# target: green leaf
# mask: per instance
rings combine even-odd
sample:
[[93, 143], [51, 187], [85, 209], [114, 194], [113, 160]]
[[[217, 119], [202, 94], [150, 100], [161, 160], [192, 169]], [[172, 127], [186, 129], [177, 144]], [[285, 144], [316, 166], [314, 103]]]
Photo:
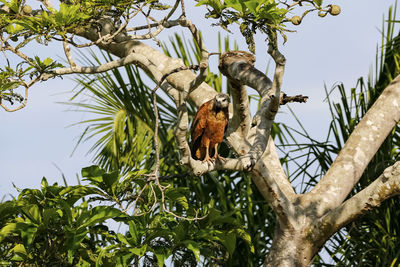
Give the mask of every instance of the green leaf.
[[65, 245], [68, 251], [68, 254], [73, 255], [74, 252], [76, 248], [80, 246], [85, 237], [87, 236], [88, 232], [86, 228], [72, 229], [70, 229], [66, 228], [66, 240]]
[[79, 228], [83, 228], [85, 227], [92, 226], [100, 222], [103, 222], [108, 219], [123, 216], [125, 216], [120, 210], [109, 206], [97, 206], [90, 210], [90, 214], [85, 214], [84, 220], [83, 224], [79, 226]]
[[257, 12], [257, 7], [262, 4], [259, 0], [252, 0], [248, 1], [245, 1], [244, 4], [249, 10], [251, 13], [256, 14]]
[[173, 201], [174, 201], [178, 203], [183, 206], [186, 210], [190, 208], [189, 207], [188, 201], [186, 197], [183, 192], [187, 190], [184, 189], [182, 188], [171, 188], [166, 191], [166, 196]]
[[11, 34], [13, 34], [18, 33], [18, 32], [23, 30], [24, 28], [24, 27], [18, 24], [12, 25], [14, 24], [8, 24], [5, 28], [6, 32], [7, 32]]
[[81, 170], [81, 173], [82, 177], [87, 177], [85, 178], [92, 177], [96, 177], [101, 176], [106, 172], [98, 166], [96, 165], [91, 165], [93, 166], [86, 167]]
[[[26, 259], [28, 256], [28, 255], [25, 248], [23, 244], [17, 244], [9, 251], [17, 256], [22, 260]], [[15, 258], [16, 257], [14, 255], [13, 260], [19, 260]]]
[[239, 0], [225, 0], [224, 4], [225, 4], [226, 7], [230, 7], [236, 10], [242, 14], [244, 13], [244, 7], [245, 7], [243, 2]]
[[313, 0], [313, 1], [317, 6], [321, 6], [323, 2], [323, 0]]
[[22, 212], [33, 222], [37, 224], [40, 224], [41, 222], [41, 216], [38, 205], [33, 204], [31, 205], [27, 205], [23, 207], [22, 208]]
[[208, 5], [212, 7], [215, 11], [219, 13], [219, 11], [220, 13], [222, 9], [222, 5], [220, 1], [221, 0], [201, 0], [195, 5], [197, 6], [204, 5]]
[[241, 229], [235, 229], [235, 231], [239, 237], [245, 241], [250, 247], [250, 251], [253, 253], [255, 252], [254, 247], [251, 240], [251, 237], [245, 230]]
[[51, 58], [46, 58], [43, 62], [43, 63], [46, 67], [50, 65], [53, 61]]
[[117, 233], [117, 239], [121, 242], [129, 246], [130, 244], [130, 243], [125, 236], [120, 233]]
[[49, 185], [45, 177], [43, 177], [41, 183], [41, 188], [42, 192], [46, 187], [50, 186]]
[[53, 222], [58, 220], [58, 219], [63, 216], [59, 214], [56, 209], [46, 208], [43, 211], [43, 224], [46, 226], [50, 226], [49, 224]]
[[119, 179], [119, 175], [118, 171], [116, 171], [109, 173], [105, 173], [103, 176], [103, 180], [106, 184], [107, 185], [111, 188], [112, 186], [117, 184]]
[[13, 201], [5, 201], [7, 202], [0, 203], [0, 218], [6, 218], [11, 215], [18, 212], [19, 210], [16, 206]]
[[156, 255], [158, 267], [163, 267], [164, 265], [165, 260], [168, 258], [168, 255], [165, 254], [164, 251], [159, 251], [161, 252], [156, 251], [155, 253], [154, 251], [155, 257]]
[[69, 25], [80, 20], [86, 19], [90, 18], [90, 16], [80, 11], [80, 6], [79, 4], [73, 5], [62, 3], [60, 5], [60, 9], [59, 11], [55, 13], [55, 20], [57, 24], [64, 25]]
[[201, 254], [200, 253], [200, 249], [198, 243], [194, 241], [190, 240], [187, 240], [184, 242], [187, 248], [192, 251], [198, 263], [200, 263], [200, 258]]
[[59, 193], [60, 196], [64, 197], [66, 202], [71, 206], [77, 201], [85, 196], [87, 196], [93, 194], [97, 194], [101, 195], [103, 192], [97, 188], [93, 187], [85, 186], [77, 185], [79, 186], [69, 186], [65, 188], [61, 191]]
[[130, 251], [134, 254], [140, 257], [142, 257], [148, 250], [149, 252], [149, 248], [147, 244], [144, 245], [138, 248], [132, 248], [128, 251]]
[[17, 232], [18, 224], [16, 223], [7, 223], [2, 229], [1, 227], [0, 234], [0, 241], [1, 243], [4, 239], [4, 238], [13, 233]]
[[31, 245], [35, 237], [36, 231], [37, 233], [38, 226], [34, 224], [26, 223], [17, 223], [17, 229], [19, 230], [20, 234], [25, 246], [27, 247]]
[[135, 222], [132, 221], [134, 220], [130, 220], [128, 224], [129, 224], [129, 231], [131, 235], [132, 240], [133, 238], [134, 245], [139, 245], [139, 242], [138, 241], [140, 237]]
[[217, 235], [220, 241], [225, 247], [230, 255], [233, 255], [236, 245], [236, 233], [232, 231], [227, 232], [229, 233], [218, 233]]

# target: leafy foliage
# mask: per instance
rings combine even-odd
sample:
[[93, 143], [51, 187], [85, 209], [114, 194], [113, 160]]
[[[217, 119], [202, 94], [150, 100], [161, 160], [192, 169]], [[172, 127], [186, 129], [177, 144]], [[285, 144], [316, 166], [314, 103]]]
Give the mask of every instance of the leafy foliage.
[[14, 200], [5, 202], [0, 205], [1, 220], [0, 241], [0, 258], [3, 263], [19, 263], [32, 264], [38, 266], [47, 266], [57, 264], [64, 266], [88, 266], [90, 262], [98, 262], [110, 263], [114, 260], [118, 262], [118, 257], [100, 259], [98, 247], [113, 241], [111, 232], [104, 224], [107, 219], [122, 220], [126, 217], [120, 210], [107, 206], [100, 206], [92, 207], [87, 201], [79, 201], [85, 196], [97, 193], [98, 189], [87, 186], [70, 186], [48, 185], [47, 180], [43, 177], [40, 189], [29, 189], [19, 190], [19, 196]]
[[[51, 41], [65, 41], [78, 46], [88, 46], [88, 44], [76, 44], [70, 34], [75, 30], [83, 32], [91, 28], [101, 29], [100, 19], [108, 18], [116, 25], [120, 25], [120, 19], [134, 16], [139, 13], [138, 10], [145, 11], [149, 10], [155, 11], [168, 9], [171, 7], [163, 4], [156, 0], [152, 1], [145, 0], [135, 1], [118, 0], [102, 1], [93, 0], [87, 1], [76, 0], [72, 1], [61, 1], [57, 7], [44, 5], [39, 9], [32, 9], [27, 1], [1, 0], [0, 11], [0, 49], [4, 54], [8, 66], [0, 69], [0, 100], [4, 100], [14, 104], [14, 102], [22, 102], [24, 99], [12, 91], [19, 87], [28, 88], [41, 79], [49, 79], [45, 74], [54, 76], [54, 70], [65, 66], [49, 58], [42, 59], [35, 55], [25, 55], [23, 49], [30, 47], [31, 48], [38, 44], [47, 46]], [[8, 52], [14, 56], [13, 60], [8, 60]]]
[[[194, 265], [201, 260], [200, 255], [217, 262], [223, 262], [235, 251], [238, 238], [254, 251], [250, 243], [250, 237], [241, 226], [240, 221], [235, 218], [240, 214], [235, 212], [224, 214], [210, 205], [203, 210], [209, 214], [204, 220], [198, 221], [178, 220], [173, 216], [161, 212], [147, 213], [140, 216], [129, 216], [127, 210], [113, 207], [113, 205], [100, 205], [99, 201], [113, 203], [117, 206], [133, 198], [126, 189], [131, 182], [132, 177], [123, 179], [115, 172], [108, 173], [96, 166], [82, 169], [82, 175], [90, 185], [67, 186], [49, 185], [44, 177], [40, 189], [29, 189], [19, 190], [19, 196], [15, 199], [0, 204], [1, 219], [0, 224], [0, 259], [3, 264], [15, 263], [31, 264], [39, 266], [47, 266], [57, 264], [64, 266], [128, 266], [142, 262], [147, 266], [163, 266], [164, 261], [172, 255], [173, 261], [182, 265]], [[172, 188], [166, 193], [170, 202], [187, 203], [183, 188]], [[152, 192], [144, 192], [136, 205], [141, 206], [141, 210], [148, 208]], [[116, 222], [120, 224], [119, 229], [128, 229], [124, 234], [114, 230]]]
[[[320, 17], [324, 17], [330, 10], [329, 6], [324, 8], [322, 6], [322, 0], [308, 1], [294, 1], [290, 5], [289, 1], [261, 0], [225, 0], [222, 2], [219, 0], [199, 0], [197, 6], [205, 5], [210, 8], [206, 16], [208, 18], [219, 19], [217, 24], [227, 31], [230, 24], [238, 24], [241, 32], [245, 39], [249, 49], [253, 53], [255, 53], [254, 35], [258, 30], [262, 33], [267, 34], [271, 42], [271, 37], [276, 38], [276, 32], [280, 33], [286, 43], [287, 38], [284, 32], [289, 32], [293, 30], [288, 29], [286, 23], [290, 22], [295, 25], [299, 25], [303, 17], [310, 12], [318, 10]], [[297, 5], [309, 7], [303, 13], [301, 17], [297, 16], [297, 22], [294, 22], [289, 16]]]
[[286, 8], [278, 7], [278, 3], [273, 0], [265, 0], [261, 1], [255, 0], [244, 1], [232, 0], [226, 0], [223, 4], [218, 0], [200, 0], [197, 5], [209, 5], [212, 9], [206, 17], [219, 19], [218, 25], [227, 30], [228, 25], [235, 23], [240, 24], [240, 31], [245, 38], [251, 52], [255, 53], [254, 39], [253, 35], [255, 34], [257, 29], [267, 34], [271, 29], [280, 31], [282, 34], [286, 29], [283, 23], [286, 19], [286, 15], [288, 11]]

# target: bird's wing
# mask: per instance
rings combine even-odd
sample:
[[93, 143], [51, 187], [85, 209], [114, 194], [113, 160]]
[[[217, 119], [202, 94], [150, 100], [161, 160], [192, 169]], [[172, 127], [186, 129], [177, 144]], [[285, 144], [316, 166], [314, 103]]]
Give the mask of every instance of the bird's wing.
[[209, 102], [204, 103], [199, 109], [196, 114], [192, 127], [191, 136], [192, 143], [194, 143], [203, 133], [206, 127], [207, 123], [207, 113], [209, 108], [209, 104], [211, 104], [210, 100]]
[[227, 108], [224, 112], [225, 121], [224, 134], [225, 136], [226, 130], [227, 132], [229, 117], [229, 112]]

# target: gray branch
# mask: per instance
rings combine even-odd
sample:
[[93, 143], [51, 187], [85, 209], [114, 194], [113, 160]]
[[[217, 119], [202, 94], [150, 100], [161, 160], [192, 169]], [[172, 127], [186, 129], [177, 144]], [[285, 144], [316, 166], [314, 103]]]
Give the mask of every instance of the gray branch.
[[336, 208], [330, 211], [316, 222], [316, 227], [318, 230], [315, 234], [333, 234], [344, 226], [352, 222], [375, 207], [379, 207], [382, 202], [387, 199], [396, 195], [400, 195], [400, 160], [393, 165], [385, 169], [382, 175], [381, 175], [364, 189], [346, 201]]
[[340, 205], [345, 199], [354, 186], [359, 180], [366, 167], [387, 136], [400, 119], [400, 76], [397, 76], [391, 83], [382, 93], [371, 108], [367, 112], [350, 136], [339, 154], [323, 178], [309, 194], [311, 198], [315, 197], [320, 204], [317, 211], [317, 216], [321, 216], [326, 212]]

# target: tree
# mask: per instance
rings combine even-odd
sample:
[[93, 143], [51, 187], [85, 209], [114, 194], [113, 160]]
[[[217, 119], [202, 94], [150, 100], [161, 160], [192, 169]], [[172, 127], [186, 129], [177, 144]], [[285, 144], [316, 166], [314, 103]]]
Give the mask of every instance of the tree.
[[[375, 180], [358, 193], [346, 200], [372, 158], [398, 121], [400, 112], [397, 100], [400, 92], [397, 77], [386, 87], [352, 132], [334, 162], [311, 191], [304, 194], [296, 194], [284, 172], [271, 137], [271, 130], [279, 105], [289, 100], [281, 91], [285, 62], [285, 57], [279, 52], [278, 35], [285, 37], [287, 22], [298, 26], [304, 17], [312, 11], [317, 11], [320, 16], [340, 14], [340, 8], [335, 5], [322, 6], [322, 1], [295, 1], [291, 2], [259, 1], [210, 1], [198, 2], [210, 8], [208, 17], [218, 19], [218, 24], [224, 27], [237, 22], [250, 50], [254, 52], [253, 34], [258, 30], [268, 36], [268, 51], [275, 63], [275, 73], [272, 81], [262, 72], [254, 68], [255, 57], [248, 52], [238, 51], [227, 52], [220, 56], [220, 71], [228, 79], [233, 102], [233, 112], [226, 135], [227, 141], [234, 154], [224, 162], [218, 161], [211, 165], [191, 158], [187, 140], [188, 120], [188, 101], [198, 106], [215, 95], [216, 91], [203, 81], [207, 79], [208, 54], [197, 27], [185, 16], [184, 1], [176, 1], [173, 6], [164, 5], [157, 1], [64, 1], [55, 9], [49, 1], [40, 1], [44, 8], [34, 10], [22, 1], [3, 1], [0, 26], [2, 30], [2, 50], [22, 60], [17, 64], [2, 68], [0, 104], [6, 111], [15, 111], [26, 106], [29, 87], [40, 81], [73, 73], [94, 74], [132, 64], [144, 70], [157, 85], [152, 91], [154, 113], [152, 130], [136, 135], [142, 129], [141, 125], [125, 124], [124, 114], [120, 113], [119, 127], [134, 140], [133, 136], [154, 138], [154, 150], [132, 151], [134, 144], [124, 143], [119, 146], [128, 148], [123, 155], [126, 161], [134, 159], [136, 164], [147, 172], [117, 172], [118, 162], [110, 164], [109, 173], [96, 167], [84, 169], [82, 175], [93, 185], [88, 192], [80, 187], [60, 189], [55, 185], [50, 197], [62, 200], [49, 202], [61, 203], [56, 212], [65, 207], [64, 203], [71, 197], [82, 197], [94, 193], [100, 196], [97, 200], [112, 201], [124, 212], [133, 209], [133, 215], [144, 214], [144, 219], [134, 219], [114, 209], [101, 206], [101, 220], [86, 214], [81, 219], [70, 217], [67, 221], [77, 228], [67, 254], [69, 264], [76, 264], [73, 256], [82, 240], [88, 240], [89, 230], [97, 222], [107, 220], [109, 214], [121, 221], [131, 220], [129, 240], [117, 235], [118, 242], [137, 246], [141, 241], [135, 239], [135, 226], [147, 218], [160, 228], [157, 237], [144, 245], [151, 247], [154, 257], [146, 257], [145, 249], [132, 251], [128, 258], [141, 257], [163, 263], [165, 250], [172, 248], [185, 256], [188, 249], [200, 261], [199, 250], [194, 240], [204, 240], [201, 229], [211, 228], [207, 233], [209, 256], [217, 261], [221, 257], [220, 250], [212, 251], [215, 241], [223, 243], [228, 252], [232, 254], [232, 241], [238, 235], [248, 241], [247, 235], [234, 223], [231, 229], [226, 230], [223, 219], [214, 209], [198, 211], [204, 207], [198, 202], [189, 209], [182, 190], [174, 190], [161, 182], [176, 161], [171, 162], [160, 158], [160, 149], [175, 136], [179, 153], [179, 162], [196, 175], [215, 175], [215, 170], [240, 171], [248, 173], [258, 190], [275, 214], [276, 224], [273, 240], [264, 264], [268, 266], [307, 266], [329, 237], [370, 209], [380, 205], [381, 201], [400, 193], [398, 162], [385, 169]], [[164, 54], [139, 40], [154, 39], [161, 30], [176, 26], [188, 27], [201, 54], [198, 65], [185, 65], [182, 61]], [[24, 209], [24, 193], [16, 206], [25, 216], [24, 221], [17, 220], [9, 207], [5, 209], [14, 222], [1, 230], [2, 239], [19, 232], [26, 246], [32, 246], [32, 238], [37, 232], [41, 215], [51, 209], [39, 203]], [[33, 40], [45, 45], [49, 40], [62, 42], [68, 64], [67, 68], [49, 58], [30, 57], [22, 52]], [[78, 66], [70, 52], [70, 45], [77, 48], [96, 46], [120, 58], [92, 67]], [[159, 122], [163, 117], [158, 110], [156, 91], [160, 88], [173, 99], [178, 112], [173, 132], [159, 133]], [[181, 218], [181, 213], [189, 220], [198, 221], [201, 230], [187, 239], [181, 239], [182, 229], [193, 224], [186, 221], [173, 222], [170, 216]], [[260, 107], [255, 116], [251, 119], [246, 86], [254, 88], [260, 96]], [[48, 186], [44, 180], [41, 193], [34, 191], [23, 192], [38, 197], [47, 196]], [[171, 223], [177, 226], [173, 241], [164, 231]], [[309, 4], [301, 16], [288, 17], [294, 9]], [[106, 231], [100, 233], [107, 244], [119, 246], [114, 239], [108, 240]], [[22, 103], [17, 109], [6, 107], [5, 101]], [[26, 255], [21, 247], [12, 247], [16, 254]], [[25, 92], [25, 97], [13, 92], [21, 86]], [[156, 208], [164, 212], [149, 218]], [[170, 211], [169, 197], [177, 205]], [[105, 252], [99, 252], [97, 260], [101, 260]], [[111, 139], [116, 143], [122, 140], [115, 136]], [[139, 15], [146, 20], [141, 27]], [[123, 200], [132, 203], [124, 208]], [[86, 211], [85, 203], [79, 210]], [[89, 256], [80, 259], [89, 261]], [[79, 229], [79, 222], [85, 222]], [[125, 263], [130, 260], [122, 257]], [[160, 19], [153, 18], [160, 14]], [[200, 71], [197, 75], [192, 70]], [[123, 174], [128, 174], [121, 180]]]
[[[400, 214], [397, 208], [400, 198], [396, 196], [385, 202], [378, 208], [373, 210], [363, 217], [346, 226], [343, 231], [338, 232], [331, 240], [331, 245], [329, 249], [337, 262], [344, 266], [355, 264], [361, 266], [394, 266], [399, 263], [398, 259], [400, 254], [400, 241], [396, 236], [400, 228], [398, 220], [394, 219]], [[337, 154], [357, 124], [387, 86], [399, 73], [399, 69], [395, 63], [399, 55], [399, 34], [394, 33], [396, 9], [389, 8], [388, 17], [382, 28], [387, 30], [382, 32], [382, 52], [377, 55], [376, 70], [375, 76], [371, 72], [366, 82], [362, 77], [357, 82], [356, 86], [351, 89], [349, 98], [343, 84], [338, 85], [336, 89], [340, 92], [341, 102], [331, 105], [332, 120], [330, 132], [336, 141], [336, 145], [330, 148], [333, 154]], [[399, 138], [399, 127], [396, 125], [376, 153], [364, 171], [358, 183], [353, 189], [351, 196], [359, 192], [370, 183], [386, 168], [396, 162], [398, 158]], [[321, 156], [320, 150], [316, 149], [317, 152], [315, 156], [324, 160]], [[330, 166], [328, 160], [320, 166]]]

